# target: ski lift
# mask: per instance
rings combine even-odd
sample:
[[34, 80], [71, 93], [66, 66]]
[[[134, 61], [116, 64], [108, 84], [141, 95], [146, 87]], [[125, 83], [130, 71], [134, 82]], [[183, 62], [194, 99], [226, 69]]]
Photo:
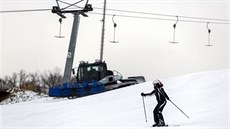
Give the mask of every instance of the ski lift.
[[[71, 78], [71, 71], [73, 63], [74, 58], [75, 48], [77, 42], [78, 28], [79, 30], [80, 15], [87, 17], [86, 12], [93, 11], [92, 5], [87, 3], [90, 0], [86, 0], [86, 2], [83, 7], [76, 6], [76, 4], [80, 3], [85, 0], [79, 0], [76, 2], [72, 4], [67, 2], [65, 2], [61, 0], [56, 0], [57, 6], [53, 6], [53, 8], [51, 12], [56, 14], [60, 16], [61, 18], [65, 18], [67, 17], [63, 14], [70, 13], [74, 15], [74, 17], [73, 22], [71, 35], [69, 45], [68, 52], [66, 60], [65, 68], [64, 73], [64, 77], [63, 75], [62, 81], [63, 83], [68, 82], [70, 82]], [[66, 7], [62, 8], [59, 6], [59, 2], [67, 5]], [[77, 9], [72, 9], [73, 5], [75, 7], [77, 7]], [[63, 22], [61, 21], [63, 20], [59, 19], [60, 24]], [[60, 34], [59, 36], [61, 36]]]
[[59, 35], [54, 37], [58, 38], [64, 38], [64, 36], [61, 36], [61, 32], [62, 22], [62, 18], [59, 18], [60, 27], [59, 28]]
[[179, 20], [179, 18], [180, 17], [176, 16], [177, 20], [175, 24], [173, 26], [174, 30], [173, 37], [173, 41], [171, 41], [169, 42], [175, 44], [178, 43], [180, 42], [175, 42], [175, 38], [176, 30], [176, 26]]
[[109, 41], [112, 43], [118, 43], [120, 41], [116, 41], [115, 38], [115, 30], [117, 26], [117, 25], [114, 21], [114, 19], [115, 15], [113, 15], [112, 19], [114, 26], [113, 41]]
[[210, 46], [214, 46], [210, 43], [210, 36], [211, 30], [208, 25], [209, 25], [209, 22], [207, 22], [206, 26], [208, 30], [208, 44], [204, 45], [210, 47]]

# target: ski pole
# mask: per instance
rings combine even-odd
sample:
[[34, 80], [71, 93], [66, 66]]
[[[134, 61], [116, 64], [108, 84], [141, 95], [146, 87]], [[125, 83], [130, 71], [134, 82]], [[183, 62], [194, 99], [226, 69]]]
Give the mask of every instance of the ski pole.
[[147, 122], [146, 110], [145, 106], [144, 97], [142, 95], [143, 105], [145, 117], [145, 121]]
[[169, 101], [178, 109], [188, 118], [190, 117], [184, 113], [179, 107], [170, 100]]

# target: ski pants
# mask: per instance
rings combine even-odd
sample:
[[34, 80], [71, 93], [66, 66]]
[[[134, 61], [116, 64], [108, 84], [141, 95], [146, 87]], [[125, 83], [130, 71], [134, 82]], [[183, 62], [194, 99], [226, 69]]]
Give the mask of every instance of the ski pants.
[[158, 124], [165, 124], [164, 121], [164, 119], [162, 113], [163, 109], [165, 106], [167, 101], [162, 101], [164, 102], [158, 102], [158, 103], [153, 111], [154, 119], [155, 123]]

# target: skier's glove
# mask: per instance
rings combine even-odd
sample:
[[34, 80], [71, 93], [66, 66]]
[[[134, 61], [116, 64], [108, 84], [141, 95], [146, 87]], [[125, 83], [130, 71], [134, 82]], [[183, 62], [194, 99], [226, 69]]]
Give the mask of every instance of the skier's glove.
[[142, 91], [141, 96], [146, 96]]

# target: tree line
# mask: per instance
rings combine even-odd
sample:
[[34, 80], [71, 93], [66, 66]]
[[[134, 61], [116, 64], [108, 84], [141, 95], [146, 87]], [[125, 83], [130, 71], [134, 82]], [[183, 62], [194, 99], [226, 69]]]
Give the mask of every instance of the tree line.
[[16, 87], [21, 89], [22, 90], [27, 90], [36, 92], [40, 93], [45, 92], [44, 89], [48, 89], [50, 87], [60, 83], [62, 78], [61, 69], [56, 67], [55, 68], [51, 70], [47, 70], [41, 73], [39, 72], [35, 72], [29, 73], [24, 70], [21, 70], [17, 73], [15, 72], [10, 75], [4, 76], [3, 81], [7, 84], [12, 87]]

